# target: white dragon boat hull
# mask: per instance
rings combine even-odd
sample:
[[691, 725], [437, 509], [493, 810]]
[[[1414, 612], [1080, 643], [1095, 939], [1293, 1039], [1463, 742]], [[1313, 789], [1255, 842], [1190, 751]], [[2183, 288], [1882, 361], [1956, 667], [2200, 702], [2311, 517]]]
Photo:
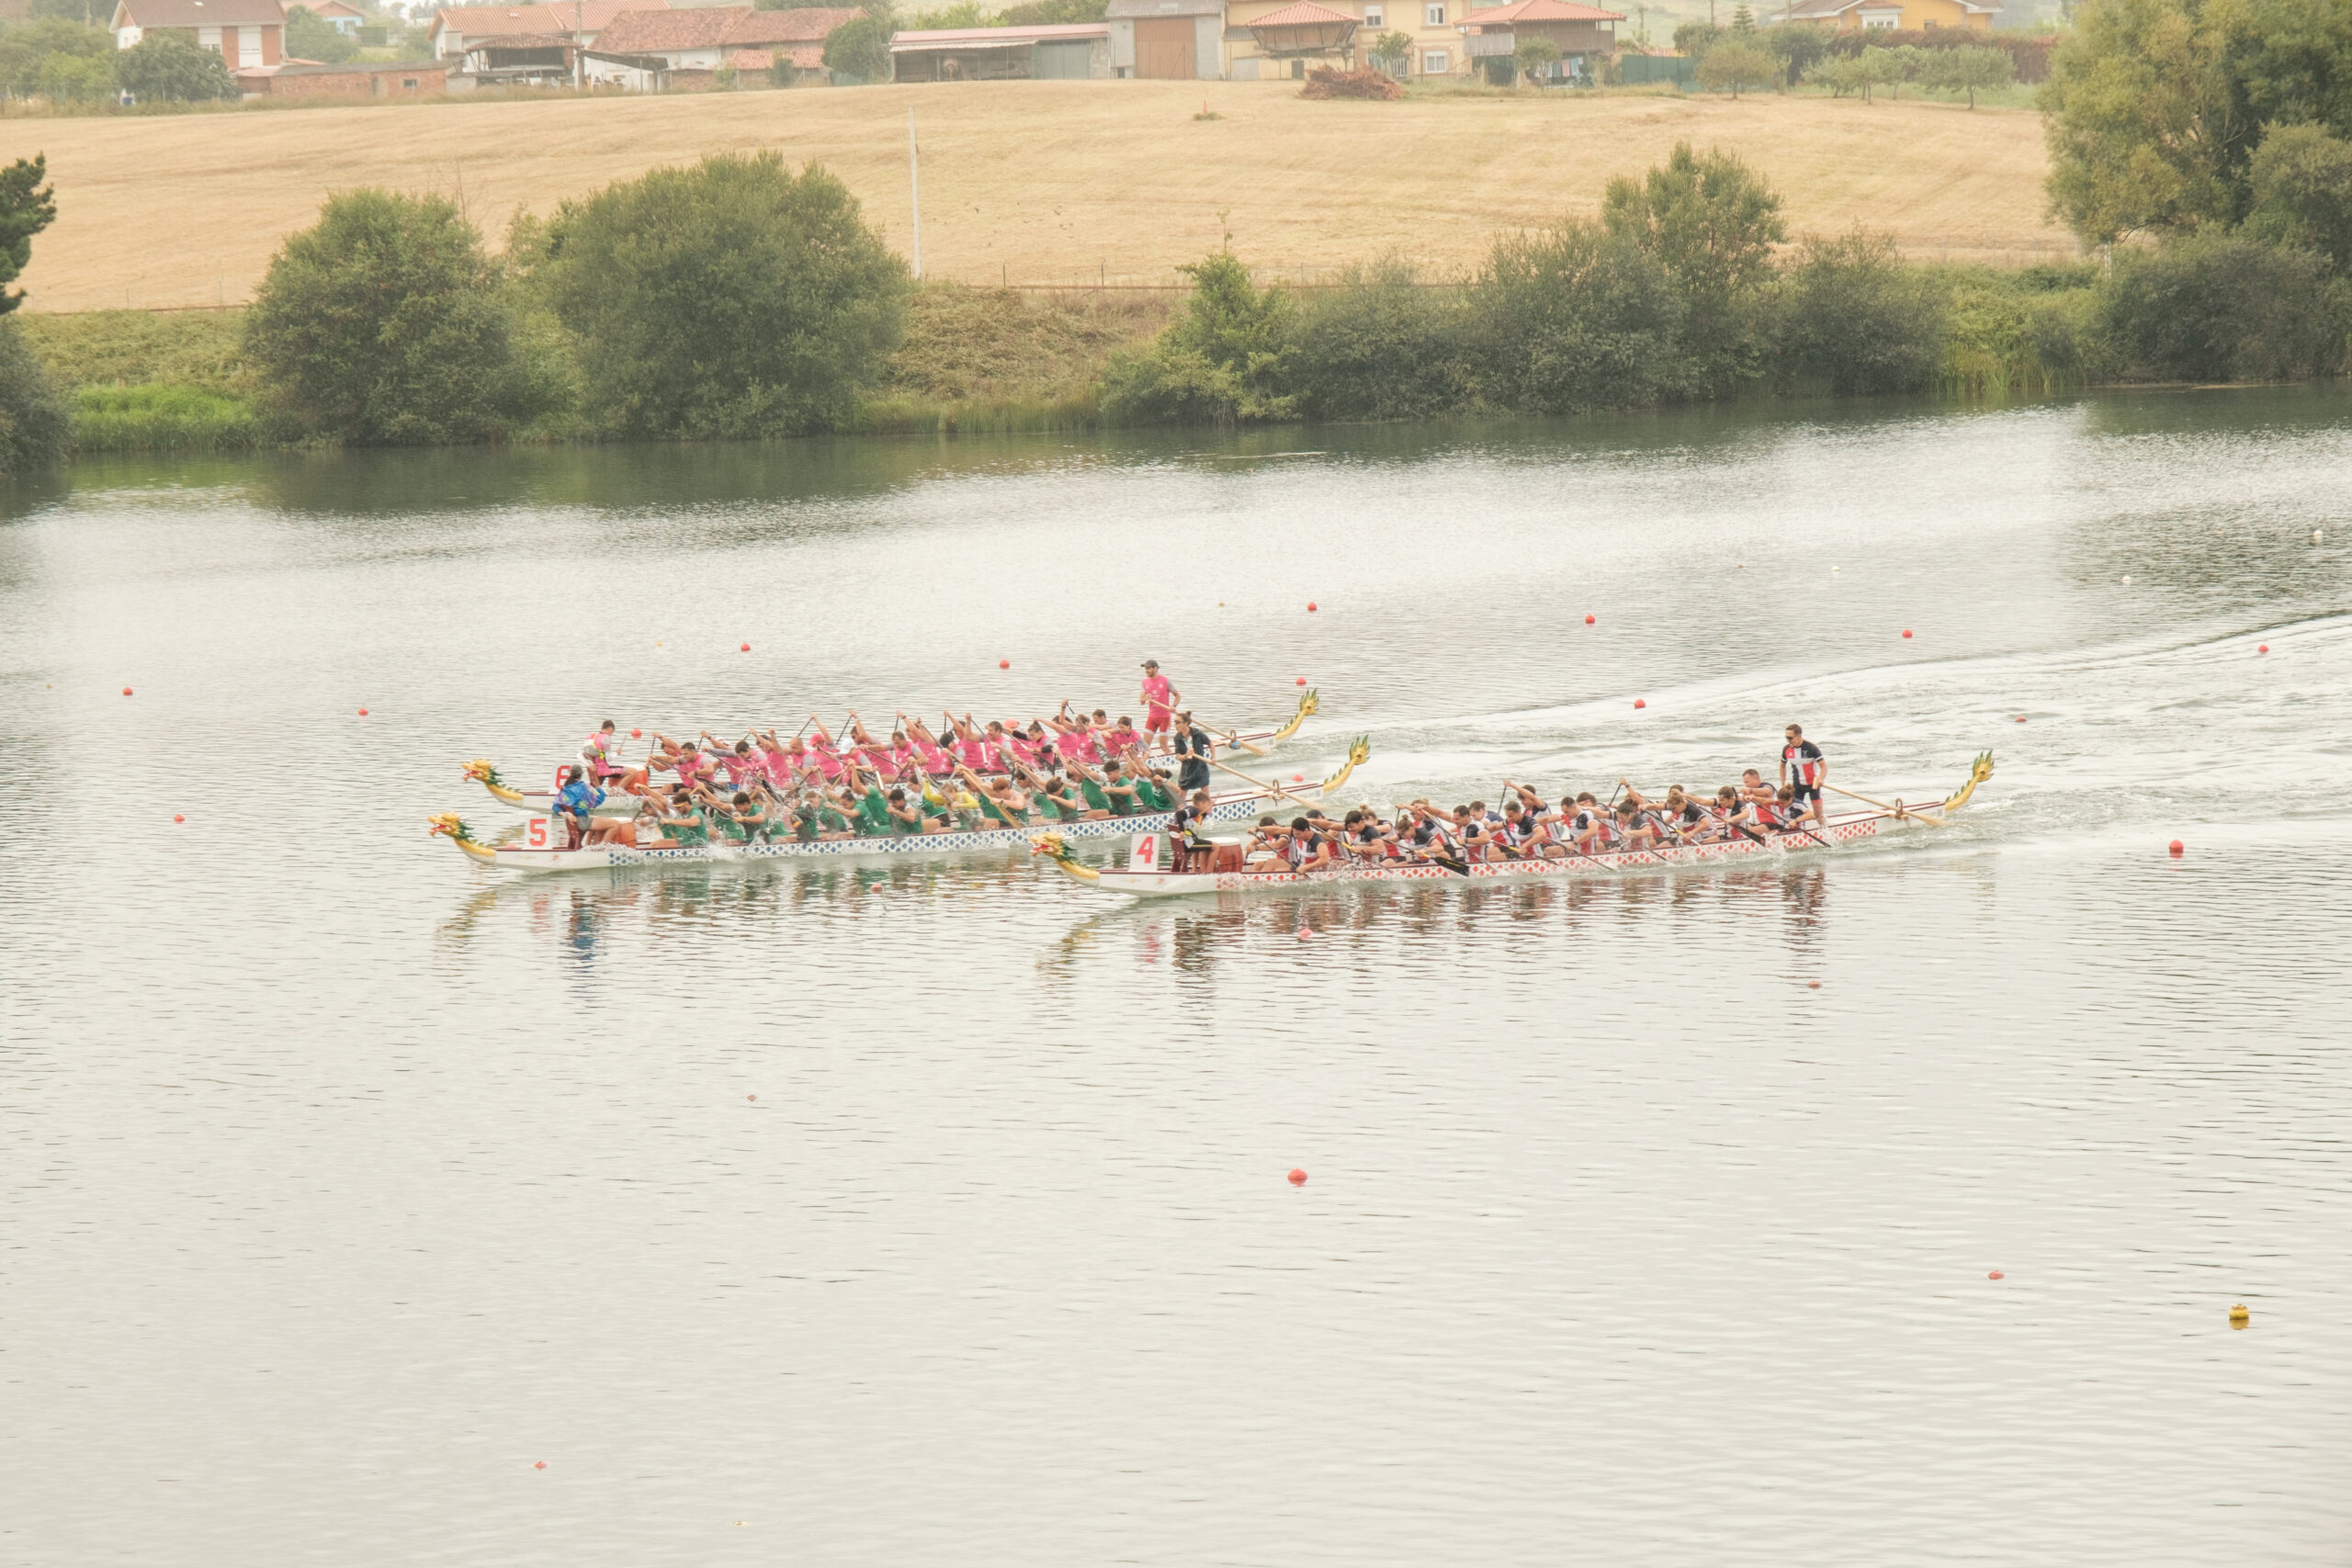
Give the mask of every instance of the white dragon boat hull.
[[1290, 869], [1212, 873], [1079, 869], [1092, 872], [1080, 880], [1099, 891], [1139, 898], [1307, 890], [1358, 884], [1416, 882], [1454, 882], [1477, 885], [1504, 881], [1617, 874], [1735, 863], [1756, 865], [1808, 853], [1817, 853], [1914, 825], [1917, 818], [1898, 819], [1889, 814], [1829, 820], [1825, 832], [1778, 834], [1762, 843], [1748, 840], [1546, 859], [1471, 863], [1462, 871], [1426, 862], [1387, 861], [1341, 864], [1305, 872]]
[[[1718, 841], [1597, 853], [1566, 852], [1554, 858], [1457, 863], [1453, 866], [1423, 861], [1386, 860], [1344, 863], [1306, 872], [1290, 868], [1201, 873], [1137, 868], [1099, 869], [1080, 864], [1054, 831], [1034, 835], [1032, 853], [1048, 858], [1061, 870], [1096, 891], [1141, 898], [1305, 890], [1358, 884], [1452, 881], [1470, 885], [1550, 878], [1604, 876], [1729, 865], [1766, 866], [1794, 857], [1821, 853], [1926, 823], [1941, 826], [1993, 773], [1989, 751], [1975, 761], [1967, 785], [1947, 800], [1906, 810], [1898, 800], [1891, 807], [1829, 818], [1818, 828], [1777, 832], [1759, 840], [1743, 836]], [[1159, 846], [1137, 842], [1130, 859], [1156, 859]]]
[[[508, 808], [529, 815], [551, 816], [556, 795], [553, 789], [518, 789], [506, 783], [491, 761], [478, 758], [464, 764], [464, 777], [481, 783], [494, 800]], [[1319, 710], [1319, 687], [1302, 694], [1295, 713], [1279, 727], [1239, 733], [1235, 739], [1238, 744], [1220, 742], [1218, 752], [1229, 760], [1237, 749], [1268, 752], [1294, 737], [1307, 719]], [[615, 792], [591, 814], [594, 818], [617, 820], [634, 817], [644, 797]]]
[[[979, 829], [886, 837], [860, 837], [807, 841], [795, 839], [763, 842], [717, 841], [668, 848], [598, 845], [571, 849], [559, 847], [564, 833], [559, 818], [535, 816], [526, 826], [525, 844], [492, 845], [475, 841], [460, 818], [447, 814], [431, 818], [432, 833], [447, 837], [475, 863], [503, 871], [545, 873], [684, 864], [898, 858], [1030, 850], [1035, 827]], [[1358, 740], [1339, 770], [1322, 782], [1283, 794], [1251, 788], [1214, 801], [1211, 821], [1250, 821], [1280, 799], [1321, 800], [1339, 788], [1369, 755], [1368, 746]], [[1156, 812], [1057, 823], [1053, 830], [1069, 840], [1095, 840], [1165, 834], [1173, 813]]]

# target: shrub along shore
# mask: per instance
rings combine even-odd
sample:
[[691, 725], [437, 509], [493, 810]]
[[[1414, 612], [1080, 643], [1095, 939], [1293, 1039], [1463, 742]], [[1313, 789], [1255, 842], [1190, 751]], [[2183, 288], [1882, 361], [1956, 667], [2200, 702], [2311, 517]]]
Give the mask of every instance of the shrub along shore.
[[1498, 237], [1473, 276], [1429, 280], [1397, 258], [1370, 260], [1328, 288], [1261, 288], [1229, 247], [1188, 266], [1190, 294], [1028, 293], [911, 281], [839, 182], [814, 165], [796, 174], [771, 153], [661, 170], [511, 226], [498, 257], [448, 201], [364, 189], [332, 197], [316, 226], [289, 238], [248, 309], [174, 314], [114, 311], [7, 321], [0, 393], [40, 410], [69, 398], [73, 440], [82, 452], [231, 450], [269, 446], [764, 438], [821, 433], [968, 433], [1584, 413], [1793, 395], [2032, 395], [2105, 383], [2282, 380], [2344, 371], [2352, 298], [2331, 232], [2289, 223], [2316, 152], [2285, 135], [2265, 227], [2208, 225], [2158, 245], [2116, 247], [2106, 260], [2016, 270], [1906, 264], [1883, 235], [1788, 236], [1775, 192], [1733, 154], [1682, 147], [1643, 178], [1612, 182], [1598, 216]]

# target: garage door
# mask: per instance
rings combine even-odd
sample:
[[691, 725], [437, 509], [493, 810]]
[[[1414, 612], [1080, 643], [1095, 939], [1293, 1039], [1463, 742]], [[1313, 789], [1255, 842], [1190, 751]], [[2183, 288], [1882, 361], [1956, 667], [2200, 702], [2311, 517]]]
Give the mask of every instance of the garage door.
[[1194, 50], [1195, 26], [1192, 17], [1139, 18], [1136, 22], [1136, 77], [1149, 79], [1192, 79], [1197, 76]]
[[1044, 79], [1083, 79], [1089, 77], [1093, 46], [1090, 40], [1082, 40], [1038, 43], [1034, 50], [1033, 76]]

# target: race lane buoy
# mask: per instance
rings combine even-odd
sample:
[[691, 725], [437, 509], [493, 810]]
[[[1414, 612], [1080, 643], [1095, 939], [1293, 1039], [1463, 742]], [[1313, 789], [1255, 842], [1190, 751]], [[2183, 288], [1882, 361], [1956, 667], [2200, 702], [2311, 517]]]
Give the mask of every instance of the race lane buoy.
[[1293, 1186], [1303, 1186], [1307, 1179], [1306, 1173], [1301, 1168], [1295, 1168], [1287, 1173], [1287, 1179]]
[[1306, 679], [1302, 676], [1295, 678], [1295, 684], [1302, 687], [1307, 684]]
[[546, 1461], [535, 1461], [534, 1468], [536, 1470], [543, 1471], [548, 1467]]
[[1987, 1279], [1991, 1280], [2001, 1280], [2005, 1277], [2003, 1271], [1997, 1269], [1988, 1272]]
[[747, 1101], [756, 1101], [757, 1098], [756, 1094], [747, 1094]]
[[1817, 989], [1821, 988], [1821, 983], [1818, 979], [1807, 982], [1808, 988], [1813, 989]]
[[1309, 927], [1301, 926], [1295, 932], [1295, 940], [1305, 942], [1312, 940], [1314, 934]]
[[630, 733], [632, 739], [641, 739], [642, 733], [641, 728], [633, 728]]
[[741, 644], [739, 651], [748, 653], [751, 649], [751, 645], [746, 641]]
[[1633, 705], [1636, 710], [1645, 709], [1646, 705], [1645, 699], [1636, 699]]
[[1308, 613], [1317, 613], [1317, 605], [1316, 602], [1309, 601], [1306, 606]]
[[364, 706], [357, 709], [357, 713], [358, 716], [368, 716], [369, 710]]
[[1588, 614], [1584, 618], [1585, 624], [1589, 626], [1596, 625], [1597, 617], [1591, 614]]
[[1904, 628], [1901, 633], [1902, 637], [1907, 639], [1912, 638], [1914, 634], [1912, 630], [1908, 628]]
[[2183, 840], [2177, 839], [2170, 841], [2167, 848], [2167, 852], [2171, 858], [2178, 859], [2183, 857], [2185, 853], [2185, 845]]
[[1303, 783], [1303, 773], [1294, 773], [1293, 779], [1293, 783]]
[[132, 688], [127, 686], [122, 689], [121, 694], [126, 697], [130, 697], [133, 695]]
[[173, 819], [175, 824], [184, 823], [185, 818], [183, 814], [175, 814]]
[[2269, 650], [2267, 644], [2264, 644], [2257, 647], [2257, 655], [2267, 654]]
[[2250, 1314], [2245, 1304], [2237, 1303], [2232, 1307], [2228, 1315], [2229, 1324], [2233, 1330], [2242, 1330], [2248, 1326], [2250, 1322]]

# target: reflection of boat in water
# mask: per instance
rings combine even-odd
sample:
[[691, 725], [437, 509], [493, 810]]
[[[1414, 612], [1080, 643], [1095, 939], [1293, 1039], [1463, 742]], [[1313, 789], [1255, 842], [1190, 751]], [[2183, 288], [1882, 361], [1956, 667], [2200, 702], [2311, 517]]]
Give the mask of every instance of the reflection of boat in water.
[[[1301, 694], [1294, 713], [1278, 726], [1231, 734], [1213, 731], [1218, 748], [1228, 756], [1237, 749], [1261, 756], [1294, 737], [1307, 719], [1319, 710], [1319, 687]], [[481, 784], [494, 801], [512, 809], [538, 816], [551, 815], [556, 793], [551, 789], [517, 789], [505, 780], [492, 760], [476, 758], [464, 764], [462, 777]], [[625, 818], [634, 815], [646, 797], [615, 791], [593, 814], [605, 818]]]
[[1884, 808], [1828, 818], [1817, 828], [1794, 827], [1759, 837], [1729, 836], [1719, 840], [1585, 853], [1562, 845], [1557, 855], [1475, 862], [1365, 858], [1305, 870], [1275, 861], [1268, 868], [1202, 872], [1154, 869], [1159, 845], [1136, 839], [1140, 864], [1123, 870], [1092, 868], [1079, 862], [1057, 831], [1036, 834], [1032, 851], [1094, 890], [1139, 897], [1277, 892], [1359, 885], [1456, 882], [1472, 886], [1738, 864], [1821, 853], [1926, 822], [1939, 825], [1993, 773], [1989, 752], [1976, 760], [1966, 785], [1933, 807]]
[[[605, 843], [566, 850], [549, 842], [561, 829], [555, 818], [535, 816], [525, 828], [525, 844], [491, 846], [475, 840], [469, 826], [454, 813], [430, 818], [432, 833], [447, 837], [477, 863], [502, 870], [544, 873], [629, 867], [915, 857], [1028, 850], [1034, 829], [1026, 826], [889, 836], [866, 836], [827, 840], [700, 843], [654, 849]], [[1317, 784], [1281, 793], [1258, 786], [1217, 798], [1212, 810], [1212, 821], [1246, 821], [1276, 799], [1321, 799], [1339, 788], [1369, 755], [1368, 746], [1359, 739], [1339, 769]], [[1069, 839], [1084, 840], [1165, 834], [1172, 815], [1164, 811], [1058, 822], [1055, 831]]]

